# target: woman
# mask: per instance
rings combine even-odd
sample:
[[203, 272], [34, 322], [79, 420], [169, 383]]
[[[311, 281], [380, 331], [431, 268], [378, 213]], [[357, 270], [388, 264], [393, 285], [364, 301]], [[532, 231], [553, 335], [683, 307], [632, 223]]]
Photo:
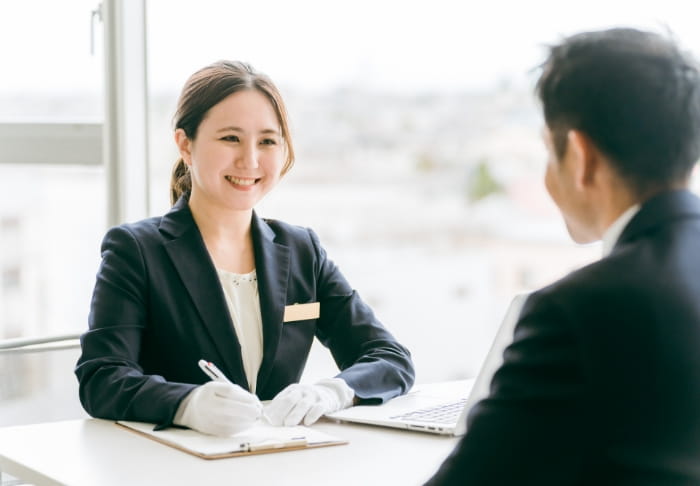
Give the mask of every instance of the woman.
[[[102, 242], [102, 259], [91, 304], [88, 331], [82, 336], [82, 353], [76, 368], [82, 405], [94, 417], [153, 422], [164, 428], [174, 423], [216, 435], [229, 435], [247, 427], [263, 415], [274, 425], [311, 424], [322, 415], [358, 403], [381, 403], [410, 389], [415, 376], [409, 352], [385, 329], [329, 259], [312, 230], [258, 217], [253, 208], [292, 166], [294, 156], [285, 107], [279, 92], [269, 79], [243, 63], [222, 61], [201, 69], [188, 80], [180, 96], [175, 119], [175, 140], [181, 156], [174, 168], [171, 184], [172, 209], [166, 215], [110, 229]], [[312, 385], [298, 385], [314, 336], [330, 349], [341, 373]], [[209, 381], [197, 365], [200, 358], [215, 363], [232, 382]], [[273, 400], [263, 409], [260, 400]]]

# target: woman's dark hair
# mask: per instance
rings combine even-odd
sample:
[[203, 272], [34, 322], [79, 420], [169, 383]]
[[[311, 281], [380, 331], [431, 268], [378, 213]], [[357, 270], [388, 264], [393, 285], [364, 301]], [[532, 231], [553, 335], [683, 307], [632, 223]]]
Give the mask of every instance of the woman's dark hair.
[[573, 129], [585, 133], [608, 158], [614, 169], [639, 197], [686, 181], [700, 154], [700, 74], [695, 60], [680, 49], [672, 39], [659, 34], [626, 28], [616, 28], [602, 31], [576, 34], [551, 48], [535, 90], [543, 106], [545, 121], [551, 133], [557, 158], [562, 158], [566, 149], [568, 132]]
[[[232, 94], [245, 90], [256, 90], [266, 96], [276, 113], [286, 150], [286, 160], [281, 172], [284, 176], [291, 168], [294, 161], [294, 154], [286, 108], [279, 90], [266, 75], [256, 72], [249, 64], [233, 61], [218, 61], [196, 72], [188, 79], [181, 93], [174, 119], [174, 128], [183, 130], [188, 139], [192, 140], [196, 138], [198, 128], [210, 109]], [[187, 166], [181, 157], [175, 164], [172, 171], [170, 189], [170, 199], [172, 205], [184, 194], [190, 195], [191, 189], [191, 177]]]

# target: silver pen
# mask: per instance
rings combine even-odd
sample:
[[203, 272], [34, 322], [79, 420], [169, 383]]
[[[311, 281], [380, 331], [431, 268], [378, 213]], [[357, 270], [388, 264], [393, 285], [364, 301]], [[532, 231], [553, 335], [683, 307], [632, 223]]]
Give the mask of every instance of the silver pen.
[[[222, 371], [218, 369], [218, 367], [211, 362], [201, 359], [197, 362], [199, 366], [206, 375], [210, 377], [213, 381], [217, 381], [237, 386], [226, 377]], [[263, 419], [269, 423], [269, 418], [265, 415], [263, 406], [260, 402], [260, 407]]]
[[226, 383], [233, 384], [224, 374], [212, 362], [201, 359], [197, 362], [202, 371], [214, 381], [217, 381]]

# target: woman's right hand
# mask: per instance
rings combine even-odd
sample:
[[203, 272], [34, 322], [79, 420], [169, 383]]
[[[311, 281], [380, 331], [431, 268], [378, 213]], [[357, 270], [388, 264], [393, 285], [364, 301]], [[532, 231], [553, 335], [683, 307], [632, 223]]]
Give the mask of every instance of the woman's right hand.
[[175, 424], [187, 427], [210, 435], [227, 436], [240, 432], [250, 427], [262, 414], [263, 406], [258, 398], [238, 385], [215, 381], [210, 381], [192, 390], [182, 401], [174, 419]]

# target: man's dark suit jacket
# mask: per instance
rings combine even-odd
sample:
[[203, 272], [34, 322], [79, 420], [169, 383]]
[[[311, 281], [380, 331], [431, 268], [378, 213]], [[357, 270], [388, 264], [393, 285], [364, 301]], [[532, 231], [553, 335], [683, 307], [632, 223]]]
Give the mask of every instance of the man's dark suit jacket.
[[[89, 316], [89, 330], [82, 337], [82, 354], [76, 367], [81, 401], [86, 411], [94, 417], [137, 420], [169, 425], [180, 402], [189, 391], [208, 380], [197, 365], [199, 359], [213, 361], [236, 384], [250, 390], [242, 362], [239, 344], [218, 276], [185, 199], [181, 198], [165, 216], [113, 228], [105, 236], [102, 246], [102, 262], [98, 273]], [[273, 221], [263, 220], [253, 214], [252, 230], [263, 330], [263, 357], [256, 384], [256, 394], [263, 400], [272, 398], [286, 386], [299, 381], [315, 335], [330, 350], [341, 372], [338, 376], [346, 381], [360, 399], [382, 402], [408, 390], [413, 385], [414, 371], [410, 355], [379, 322], [322, 249], [316, 236], [311, 230]], [[283, 317], [285, 305], [320, 302], [320, 318], [284, 323]]]
[[489, 397], [476, 405], [470, 413], [467, 433], [428, 484], [432, 486], [466, 484], [483, 485], [518, 484], [537, 485], [673, 485], [700, 484], [700, 200], [686, 190], [663, 193], [646, 202], [624, 230], [610, 255], [529, 296], [514, 331], [514, 340], [504, 353], [504, 362], [492, 380]]

